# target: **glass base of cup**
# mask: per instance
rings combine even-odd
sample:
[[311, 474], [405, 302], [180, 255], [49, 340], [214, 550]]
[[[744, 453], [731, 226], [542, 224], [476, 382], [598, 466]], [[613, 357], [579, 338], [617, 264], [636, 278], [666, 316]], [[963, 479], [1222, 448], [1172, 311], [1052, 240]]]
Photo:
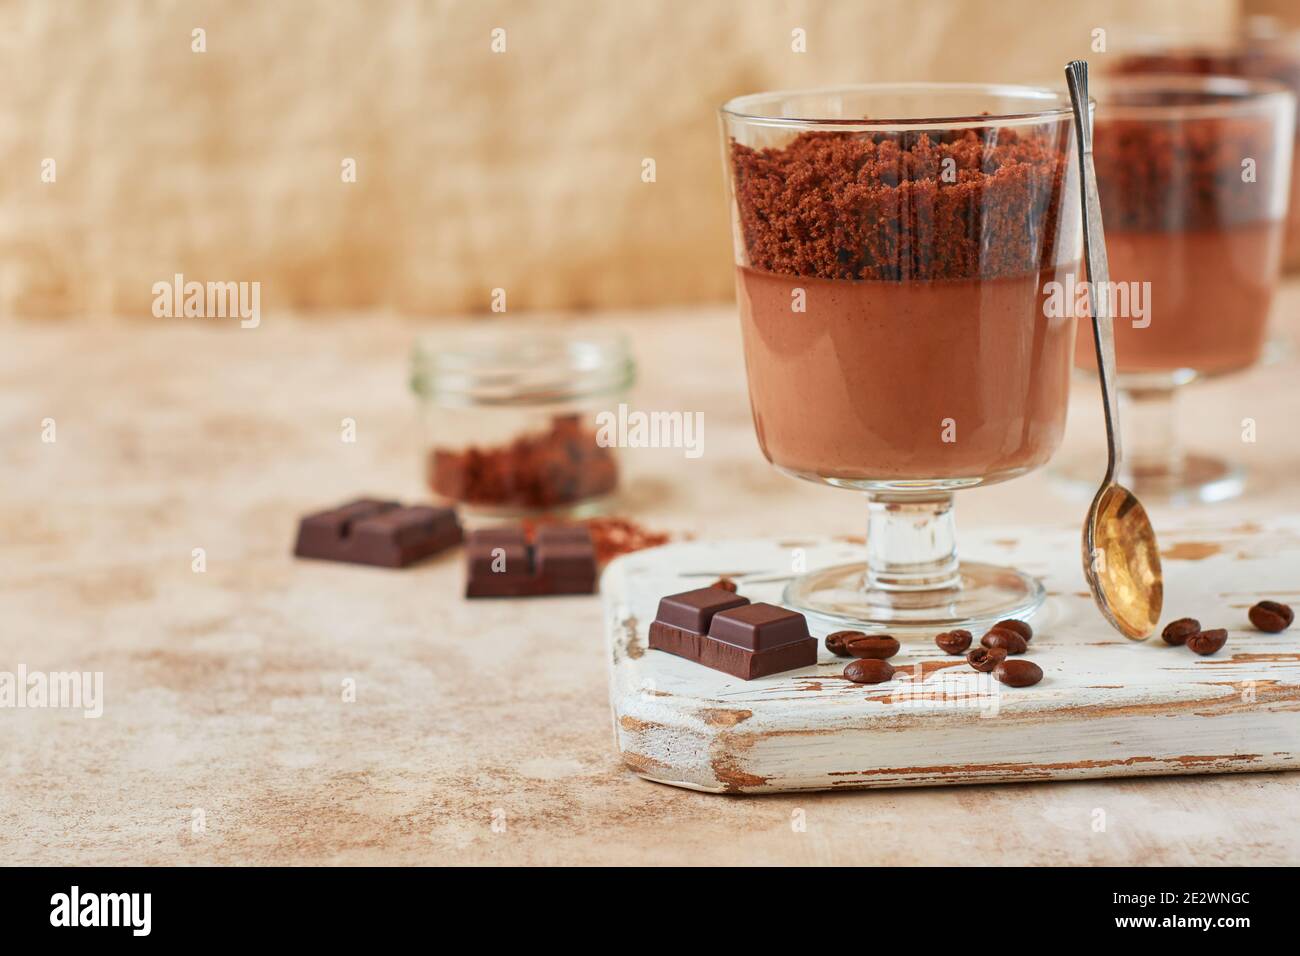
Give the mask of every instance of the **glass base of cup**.
[[934, 591], [889, 591], [864, 587], [866, 568], [864, 563], [839, 565], [807, 573], [787, 584], [783, 598], [785, 604], [833, 628], [917, 628], [936, 632], [955, 628], [982, 629], [1006, 617], [1027, 618], [1043, 604], [1046, 592], [1038, 580], [1015, 569], [980, 563], [960, 562], [960, 587]]
[[[1121, 483], [1146, 503], [1176, 505], [1219, 502], [1235, 498], [1242, 493], [1245, 483], [1245, 471], [1231, 462], [1211, 456], [1198, 454], [1184, 454], [1173, 465], [1124, 468], [1120, 478]], [[1050, 466], [1050, 475], [1060, 489], [1077, 500], [1090, 500], [1096, 493], [1105, 470], [1104, 452], [1095, 455], [1064, 459]]]

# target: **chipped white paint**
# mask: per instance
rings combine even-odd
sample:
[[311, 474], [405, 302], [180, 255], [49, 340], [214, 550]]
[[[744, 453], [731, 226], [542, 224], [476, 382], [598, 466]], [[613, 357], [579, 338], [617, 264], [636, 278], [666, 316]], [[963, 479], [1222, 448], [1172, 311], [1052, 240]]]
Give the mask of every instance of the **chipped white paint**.
[[[610, 566], [602, 580], [611, 666], [611, 700], [619, 749], [627, 765], [646, 778], [709, 792], [752, 792], [1063, 779], [1300, 768], [1300, 627], [1276, 636], [1253, 630], [1245, 609], [1265, 596], [1295, 603], [1300, 594], [1300, 520], [1264, 528], [1161, 528], [1166, 582], [1165, 621], [1194, 616], [1206, 627], [1228, 627], [1229, 641], [1217, 655], [1203, 658], [1158, 639], [1132, 644], [1107, 626], [1090, 601], [1078, 562], [1077, 532], [1007, 531], [966, 538], [967, 551], [1014, 564], [1043, 578], [1050, 599], [1032, 621], [1035, 632], [1028, 656], [1044, 669], [1045, 679], [1033, 688], [1008, 688], [975, 674], [961, 659], [942, 654], [928, 633], [893, 632], [903, 641], [894, 681], [878, 686], [856, 686], [840, 676], [845, 662], [821, 648], [818, 665], [747, 683], [647, 647], [647, 629], [660, 596], [708, 584], [722, 572], [738, 577], [743, 596], [778, 603], [792, 543], [771, 541], [687, 542], [626, 556]], [[854, 559], [857, 549], [851, 543], [806, 542], [809, 568]], [[813, 625], [819, 641], [827, 629]]]

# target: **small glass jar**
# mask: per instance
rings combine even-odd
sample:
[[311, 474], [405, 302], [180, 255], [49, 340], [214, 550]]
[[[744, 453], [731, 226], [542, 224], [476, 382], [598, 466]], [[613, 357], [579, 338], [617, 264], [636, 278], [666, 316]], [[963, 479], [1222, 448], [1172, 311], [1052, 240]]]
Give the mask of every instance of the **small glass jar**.
[[574, 516], [595, 512], [616, 491], [619, 478], [618, 448], [600, 440], [599, 413], [616, 414], [634, 379], [634, 365], [625, 337], [616, 333], [573, 333], [496, 328], [451, 335], [431, 335], [418, 340], [413, 351], [412, 387], [421, 402], [426, 479], [435, 499], [486, 515], [516, 517], [552, 513]]

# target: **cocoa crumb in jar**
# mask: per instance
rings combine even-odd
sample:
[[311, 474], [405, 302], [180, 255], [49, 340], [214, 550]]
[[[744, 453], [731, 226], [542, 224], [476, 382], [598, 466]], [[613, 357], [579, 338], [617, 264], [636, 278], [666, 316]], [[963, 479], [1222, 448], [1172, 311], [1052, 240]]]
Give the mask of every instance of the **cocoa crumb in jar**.
[[1058, 245], [1056, 212], [1070, 156], [1071, 125], [1051, 120], [1029, 131], [991, 126], [965, 130], [856, 133], [850, 132], [804, 132], [783, 147], [755, 149], [733, 141], [730, 146], [737, 210], [750, 266], [778, 274], [837, 279], [925, 279], [1021, 276], [1079, 256], [1076, 248], [1063, 257]]
[[521, 435], [506, 445], [457, 449], [434, 448], [429, 457], [429, 484], [436, 495], [466, 504], [542, 510], [566, 505], [612, 492], [619, 481], [614, 450], [598, 444], [595, 431], [583, 425], [577, 415], [555, 416], [545, 431]]

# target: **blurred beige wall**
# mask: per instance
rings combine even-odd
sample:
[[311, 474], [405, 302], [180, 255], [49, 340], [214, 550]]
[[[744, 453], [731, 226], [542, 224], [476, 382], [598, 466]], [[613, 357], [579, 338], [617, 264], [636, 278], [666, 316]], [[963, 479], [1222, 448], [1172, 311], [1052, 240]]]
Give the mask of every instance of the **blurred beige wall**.
[[[193, 281], [261, 281], [263, 310], [389, 308], [417, 315], [487, 310], [493, 287], [506, 288], [509, 310], [717, 301], [731, 296], [730, 254], [715, 107], [732, 95], [769, 88], [887, 80], [1056, 81], [1067, 58], [1089, 54], [1093, 29], [1117, 35], [1184, 24], [1206, 33], [1226, 28], [1238, 12], [1234, 0], [823, 0], [518, 0], [142, 2], [95, 0], [0, 1], [0, 54], [8, 68], [0, 130], [0, 315], [149, 317], [153, 283], [181, 273]], [[357, 162], [357, 183], [342, 183], [341, 164], [349, 156]], [[506, 53], [490, 51], [491, 30], [506, 29]], [[807, 53], [791, 51], [794, 28], [806, 30]], [[656, 160], [657, 182], [640, 180], [645, 157]], [[191, 52], [194, 28], [206, 30], [206, 53]], [[42, 162], [54, 158], [57, 181], [42, 183]]]

